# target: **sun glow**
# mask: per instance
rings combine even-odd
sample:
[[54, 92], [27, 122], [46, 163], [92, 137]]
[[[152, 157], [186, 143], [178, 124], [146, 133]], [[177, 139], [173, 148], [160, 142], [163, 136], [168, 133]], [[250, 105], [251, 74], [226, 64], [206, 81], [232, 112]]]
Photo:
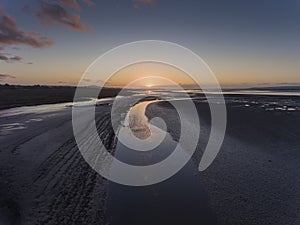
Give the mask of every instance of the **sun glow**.
[[155, 85], [149, 83], [149, 84], [144, 85], [148, 88], [151, 88]]

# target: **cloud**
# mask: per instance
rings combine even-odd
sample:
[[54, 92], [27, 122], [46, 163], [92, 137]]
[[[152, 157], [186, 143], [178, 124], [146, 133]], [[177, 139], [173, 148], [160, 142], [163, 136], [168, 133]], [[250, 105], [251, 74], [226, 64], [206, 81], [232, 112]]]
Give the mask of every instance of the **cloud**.
[[[21, 30], [17, 27], [16, 22], [13, 18], [8, 15], [6, 15], [1, 5], [0, 6], [0, 51], [4, 50], [5, 46], [12, 45], [25, 45], [37, 48], [45, 47], [50, 45], [53, 43], [52, 40], [46, 37], [43, 37], [37, 34], [38, 33], [26, 32]], [[11, 62], [21, 62], [22, 58], [19, 56], [12, 56], [11, 54], [0, 52], [0, 61]]]
[[276, 83], [279, 85], [300, 85], [300, 82], [282, 82], [280, 83]]
[[67, 10], [58, 4], [52, 4], [45, 2], [40, 2], [40, 9], [36, 14], [42, 24], [46, 26], [57, 25], [63, 25], [68, 27], [71, 29], [78, 31], [82, 31], [87, 32], [92, 30], [93, 29], [89, 28], [80, 21], [80, 15], [76, 14], [69, 13]]
[[[80, 11], [81, 9], [80, 5], [78, 4], [77, 0], [57, 0], [57, 2], [58, 2], [65, 5], [70, 7], [74, 9], [75, 10]], [[83, 0], [84, 3], [90, 6], [94, 4], [95, 3], [91, 0]]]
[[18, 56], [17, 56], [10, 57], [10, 60], [17, 61], [21, 61], [22, 59], [22, 57]]
[[3, 81], [7, 79], [14, 79], [17, 77], [7, 74], [0, 74], [0, 81]]
[[78, 0], [58, 0], [56, 1], [72, 8], [76, 10], [81, 10], [81, 8], [77, 1]]
[[0, 60], [1, 60], [5, 61], [9, 59], [10, 58], [5, 55], [1, 53], [0, 56]]
[[52, 44], [52, 40], [46, 37], [44, 37], [40, 36], [36, 33], [25, 32], [17, 28], [15, 20], [11, 17], [7, 15], [5, 15], [2, 10], [2, 12], [0, 16], [0, 45], [26, 45], [31, 46], [37, 48], [48, 46]]
[[11, 62], [20, 62], [22, 61], [22, 57], [18, 56], [10, 56], [10, 54], [2, 53], [0, 53], [0, 61]]
[[136, 9], [140, 9], [140, 6], [143, 5], [154, 5], [156, 2], [156, 0], [133, 0], [133, 7]]

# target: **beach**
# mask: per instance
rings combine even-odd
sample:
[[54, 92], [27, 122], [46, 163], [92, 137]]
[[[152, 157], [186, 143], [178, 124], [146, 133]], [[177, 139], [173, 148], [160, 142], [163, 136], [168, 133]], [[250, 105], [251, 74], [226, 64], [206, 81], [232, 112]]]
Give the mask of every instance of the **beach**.
[[247, 1], [117, 0], [107, 1], [85, 0], [53, 0], [9, 1], [0, 1], [0, 225], [300, 225], [300, 62], [300, 24], [299, 1]]
[[[219, 154], [211, 166], [205, 171], [200, 174], [201, 180], [209, 197], [212, 211], [216, 213], [219, 224], [297, 224], [299, 220], [300, 196], [299, 188], [300, 182], [299, 175], [299, 152], [300, 142], [298, 138], [300, 117], [299, 111], [289, 110], [283, 110], [283, 106], [290, 102], [291, 98], [284, 98], [278, 101], [278, 97], [244, 96], [227, 96], [227, 128], [225, 138]], [[171, 116], [172, 112], [168, 104], [159, 103], [148, 107], [154, 112], [165, 111], [164, 118], [174, 124]], [[208, 138], [207, 130], [201, 129], [204, 137], [200, 138], [199, 148], [192, 159], [197, 166]], [[203, 103], [197, 103], [198, 109], [204, 124], [210, 120], [207, 105]], [[176, 140], [179, 134], [176, 130], [170, 132]], [[266, 102], [273, 102], [272, 111]], [[296, 106], [299, 100], [295, 99]]]
[[[207, 101], [200, 95], [194, 95], [194, 102], [198, 111], [201, 124], [200, 140], [196, 152], [184, 168], [173, 177], [161, 183], [145, 187], [135, 187], [125, 186], [108, 181], [90, 168], [81, 155], [74, 139], [72, 124], [72, 108], [76, 106], [65, 103], [42, 106], [20, 107], [0, 111], [1, 136], [0, 167], [0, 222], [7, 224], [140, 224], [184, 224], [270, 224], [299, 224], [300, 206], [299, 152], [300, 142], [299, 138], [300, 106], [298, 97], [289, 97], [246, 95], [225, 96], [227, 107], [227, 128], [225, 138], [220, 152], [209, 168], [202, 172], [197, 171], [198, 165], [210, 133], [210, 115]], [[156, 161], [168, 155], [180, 136], [177, 112], [165, 101], [152, 102], [147, 105], [145, 115], [150, 119], [159, 115], [167, 124], [168, 137], [158, 152], [147, 155], [132, 156], [124, 153], [124, 146], [117, 142], [110, 124], [111, 98], [98, 102], [95, 109], [98, 133], [111, 154], [135, 164], [141, 164]]]

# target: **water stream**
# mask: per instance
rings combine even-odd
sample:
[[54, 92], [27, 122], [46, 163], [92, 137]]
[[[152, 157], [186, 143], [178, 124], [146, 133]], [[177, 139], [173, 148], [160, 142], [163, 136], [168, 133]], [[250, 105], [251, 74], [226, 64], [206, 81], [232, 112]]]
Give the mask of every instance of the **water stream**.
[[[134, 187], [121, 185], [111, 182], [108, 188], [109, 192], [108, 197], [106, 219], [106, 224], [110, 224], [114, 225], [118, 224], [143, 225], [177, 225], [187, 224], [191, 225], [208, 224], [212, 225], [216, 224], [215, 218], [209, 207], [209, 201], [204, 189], [201, 184], [201, 178], [195, 165], [190, 160], [182, 170], [168, 180], [154, 185], [142, 187]], [[177, 144], [167, 132], [160, 145], [149, 151], [142, 151], [138, 152], [127, 147], [120, 141], [117, 143], [115, 155], [118, 159], [129, 164], [138, 165], [149, 165], [160, 161], [167, 157], [175, 148]], [[122, 135], [134, 135], [138, 138], [142, 139], [144, 143], [153, 146], [157, 145], [157, 137], [161, 137], [160, 132], [166, 132], [148, 123], [148, 119], [145, 115], [146, 106], [153, 102], [143, 102], [132, 107], [125, 119], [125, 125], [128, 129], [133, 128], [131, 132], [123, 132]]]

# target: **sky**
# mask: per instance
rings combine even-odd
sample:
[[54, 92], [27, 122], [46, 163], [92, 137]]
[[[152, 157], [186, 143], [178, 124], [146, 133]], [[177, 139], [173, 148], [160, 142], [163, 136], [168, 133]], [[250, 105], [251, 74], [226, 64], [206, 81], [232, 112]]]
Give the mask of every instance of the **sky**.
[[[300, 72], [300, 0], [202, 0], [29, 0], [25, 1], [13, 0], [0, 0], [0, 83], [27, 84], [76, 85], [87, 68], [96, 58], [113, 48], [125, 43], [142, 40], [160, 40], [174, 42], [190, 49], [200, 56], [209, 66], [216, 76], [221, 86], [242, 86], [300, 85]], [[136, 78], [137, 74], [150, 74], [151, 64], [124, 70], [121, 80], [111, 81], [112, 85], [121, 85]], [[189, 83], [188, 79], [184, 80], [172, 69], [168, 69], [155, 65], [151, 65], [157, 72], [160, 68], [167, 77], [173, 76], [178, 83]]]

